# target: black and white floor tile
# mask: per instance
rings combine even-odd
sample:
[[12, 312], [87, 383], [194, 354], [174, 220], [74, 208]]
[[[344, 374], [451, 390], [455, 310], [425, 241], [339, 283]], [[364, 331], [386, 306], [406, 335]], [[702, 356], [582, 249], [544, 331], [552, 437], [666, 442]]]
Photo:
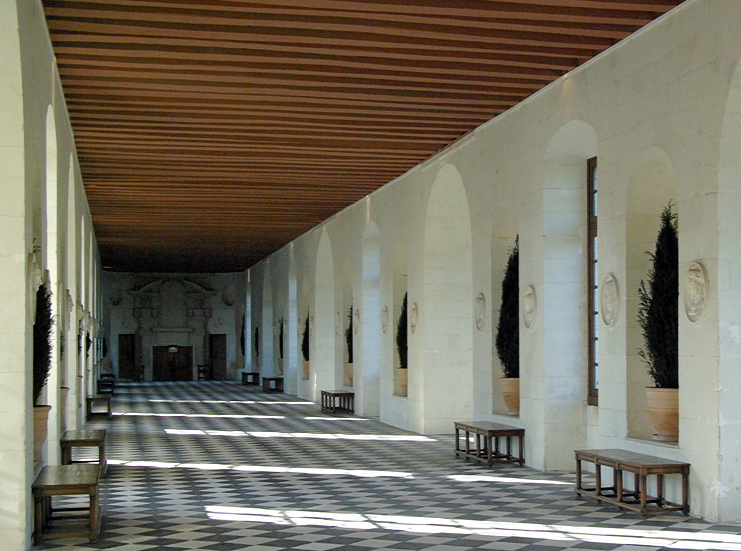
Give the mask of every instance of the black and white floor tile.
[[264, 394], [255, 387], [226, 382], [191, 382], [117, 384], [111, 420], [90, 422], [90, 428], [107, 428], [108, 475], [102, 480], [102, 531], [96, 544], [82, 539], [48, 540], [33, 549], [144, 551], [156, 550], [253, 551], [407, 550], [462, 551], [468, 549], [513, 551], [592, 550], [651, 551], [662, 549], [741, 550], [741, 525], [713, 525], [674, 513], [648, 519], [574, 496], [573, 473], [550, 473], [512, 466], [484, 467], [453, 456], [453, 436], [425, 437], [355, 416], [331, 416], [321, 413], [316, 405], [284, 394]]

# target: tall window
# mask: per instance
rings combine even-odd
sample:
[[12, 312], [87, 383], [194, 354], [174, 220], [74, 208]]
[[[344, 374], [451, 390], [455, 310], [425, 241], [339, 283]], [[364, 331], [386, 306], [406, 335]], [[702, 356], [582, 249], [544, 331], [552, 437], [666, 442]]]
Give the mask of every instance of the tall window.
[[599, 372], [598, 359], [598, 253], [597, 192], [598, 188], [597, 167], [597, 158], [593, 157], [587, 160], [587, 247], [588, 251], [587, 274], [587, 288], [588, 302], [587, 315], [588, 337], [588, 405], [598, 405]]

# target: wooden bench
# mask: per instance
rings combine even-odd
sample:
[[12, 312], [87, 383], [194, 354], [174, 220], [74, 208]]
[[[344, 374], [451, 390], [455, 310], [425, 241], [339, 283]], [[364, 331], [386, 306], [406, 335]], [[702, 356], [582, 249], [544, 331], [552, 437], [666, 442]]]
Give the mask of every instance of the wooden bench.
[[[86, 397], [86, 418], [88, 419], [94, 415], [104, 415], [111, 418], [112, 414], [111, 404], [112, 394], [97, 394], [97, 395]], [[101, 403], [105, 405], [105, 411], [95, 411], [94, 406]]]
[[73, 449], [79, 447], [98, 447], [98, 465], [100, 469], [100, 476], [105, 476], [107, 465], [105, 453], [105, 430], [70, 430], [65, 432], [60, 440], [61, 452], [61, 461], [62, 465], [78, 464], [82, 463], [89, 464], [90, 460], [72, 460]]
[[283, 392], [283, 377], [262, 377], [262, 388], [264, 392]]
[[[685, 515], [689, 514], [688, 495], [690, 464], [618, 449], [575, 450], [576, 468], [576, 491], [578, 495], [589, 497], [637, 512], [644, 516], [672, 511], [680, 511]], [[682, 503], [673, 503], [666, 500], [663, 495], [664, 482], [663, 478], [665, 474], [679, 474], [682, 478]], [[584, 488], [582, 482], [582, 461], [595, 464], [595, 488]], [[609, 467], [613, 469], [612, 486], [604, 486], [601, 467]], [[625, 490], [622, 472], [634, 473], [633, 491]], [[647, 477], [656, 475], [656, 496], [649, 496]]]
[[350, 392], [341, 390], [321, 390], [321, 411], [334, 414], [335, 413], [354, 413], [354, 392]]
[[[34, 543], [38, 544], [46, 537], [72, 537], [87, 536], [91, 542], [97, 541], [100, 529], [99, 476], [100, 468], [96, 465], [63, 465], [43, 467], [32, 486], [34, 505]], [[90, 498], [88, 507], [53, 507], [52, 498], [56, 496], [70, 496], [72, 495], [86, 495]], [[60, 528], [57, 533], [51, 532], [52, 528]]]
[[[470, 459], [489, 465], [496, 463], [518, 463], [521, 467], [524, 463], [524, 429], [486, 421], [473, 421], [469, 422], [455, 422], [456, 443], [455, 454]], [[517, 455], [513, 455], [511, 437], [517, 437], [519, 445]], [[500, 449], [499, 438], [505, 438], [505, 450]], [[463, 431], [463, 447], [461, 447], [461, 431]], [[473, 436], [474, 446], [471, 446], [471, 436]]]
[[100, 375], [97, 383], [98, 393], [101, 394], [113, 394], [115, 385], [115, 379], [113, 375], [114, 374], [104, 373]]
[[259, 387], [260, 381], [260, 376], [259, 372], [242, 372], [242, 385], [258, 385]]

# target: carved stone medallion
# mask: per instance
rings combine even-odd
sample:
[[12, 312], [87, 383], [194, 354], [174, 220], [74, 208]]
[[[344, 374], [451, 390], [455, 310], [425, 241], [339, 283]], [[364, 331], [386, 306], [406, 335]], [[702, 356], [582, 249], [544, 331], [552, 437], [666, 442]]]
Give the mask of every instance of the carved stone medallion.
[[475, 320], [476, 326], [479, 331], [483, 331], [485, 324], [485, 296], [483, 292], [479, 292], [475, 300]]
[[525, 327], [529, 329], [532, 328], [535, 322], [537, 311], [537, 301], [535, 289], [531, 284], [525, 290], [523, 297], [523, 320]]
[[706, 300], [708, 279], [704, 265], [698, 262], [694, 262], [687, 271], [685, 279], [684, 298], [684, 305], [687, 318], [694, 323], [700, 319], [704, 310]]
[[617, 319], [619, 311], [619, 289], [617, 280], [612, 274], [608, 274], [603, 280], [600, 290], [600, 310], [602, 319], [606, 326], [613, 326]]
[[381, 325], [382, 331], [385, 335], [386, 334], [388, 329], [389, 313], [388, 307], [384, 306], [382, 311], [381, 318]]
[[416, 333], [417, 326], [419, 321], [419, 315], [417, 303], [416, 302], [411, 305], [410, 322], [410, 326], [412, 334]]

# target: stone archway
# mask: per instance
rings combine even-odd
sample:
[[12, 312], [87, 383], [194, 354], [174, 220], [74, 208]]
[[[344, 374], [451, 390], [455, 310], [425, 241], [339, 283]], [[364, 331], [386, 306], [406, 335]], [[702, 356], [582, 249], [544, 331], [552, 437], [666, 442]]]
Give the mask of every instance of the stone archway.
[[367, 221], [363, 236], [362, 253], [362, 279], [360, 313], [360, 326], [358, 332], [360, 336], [360, 347], [355, 348], [360, 351], [359, 372], [355, 374], [358, 397], [355, 403], [359, 414], [367, 416], [378, 416], [380, 412], [381, 330], [380, 277], [380, 238], [379, 229], [375, 222]]
[[337, 334], [335, 308], [334, 263], [331, 242], [326, 230], [322, 232], [319, 242], [316, 261], [313, 334], [313, 346], [310, 353], [311, 363], [312, 394], [315, 401], [319, 399], [320, 391], [334, 389], [342, 383], [342, 375], [338, 365]]
[[441, 168], [432, 186], [426, 217], [421, 276], [421, 294], [414, 293], [414, 282], [410, 281], [408, 308], [410, 331], [409, 377], [410, 400], [422, 402], [423, 415], [421, 432], [428, 433], [450, 432], [454, 420], [470, 418], [472, 410], [473, 380], [473, 357], [472, 234], [467, 194], [461, 177], [454, 165], [448, 164]]
[[637, 322], [639, 300], [637, 291], [641, 280], [646, 278], [650, 265], [650, 259], [647, 253], [655, 250], [656, 238], [660, 225], [660, 213], [677, 194], [677, 179], [672, 161], [664, 150], [659, 147], [652, 147], [641, 155], [630, 175], [626, 205], [626, 279], [625, 283], [626, 291], [625, 325], [626, 329], [626, 396], [628, 436], [650, 439], [653, 429], [648, 414], [644, 388], [652, 385], [644, 363], [637, 352], [644, 345], [642, 334]]

